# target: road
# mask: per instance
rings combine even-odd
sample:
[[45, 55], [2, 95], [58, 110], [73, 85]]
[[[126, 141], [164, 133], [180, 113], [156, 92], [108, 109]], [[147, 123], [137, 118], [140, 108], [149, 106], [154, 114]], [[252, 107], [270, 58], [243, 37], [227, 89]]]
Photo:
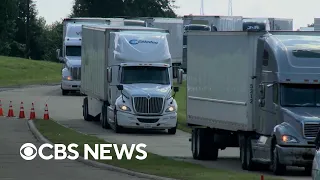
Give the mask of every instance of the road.
[[[36, 114], [39, 118], [43, 117], [44, 107], [47, 102], [48, 105], [50, 117], [54, 119], [61, 124], [79, 131], [80, 132], [97, 136], [109, 142], [130, 144], [133, 143], [144, 143], [148, 145], [147, 150], [153, 153], [164, 156], [173, 157], [177, 159], [195, 163], [203, 165], [207, 167], [239, 171], [242, 171], [239, 161], [239, 152], [238, 148], [228, 148], [225, 150], [219, 152], [219, 159], [217, 162], [205, 161], [196, 161], [191, 158], [190, 142], [187, 140], [190, 138], [190, 134], [180, 131], [178, 131], [176, 135], [173, 136], [161, 131], [157, 132], [138, 132], [134, 131], [119, 135], [110, 130], [105, 130], [100, 127], [99, 123], [87, 122], [83, 120], [82, 113], [82, 104], [83, 96], [74, 95], [66, 96], [61, 96], [60, 86], [41, 86], [29, 88], [18, 89], [0, 92], [0, 97], [6, 114], [8, 110], [9, 101], [12, 101], [15, 115], [18, 115], [20, 103], [23, 100], [26, 113], [29, 116], [32, 101], [35, 103]], [[307, 180], [311, 179], [310, 177], [302, 176], [301, 169], [289, 170], [284, 178], [288, 179]], [[268, 172], [255, 172], [261, 174], [272, 174]]]
[[[34, 143], [38, 148], [40, 144], [29, 130], [26, 120], [16, 120], [5, 118], [0, 118], [0, 142], [1, 146], [0, 151], [0, 180], [19, 180], [23, 179], [28, 180], [55, 180], [59, 179], [82, 180], [86, 180], [90, 179], [97, 180], [108, 179], [131, 180], [140, 180], [143, 178], [140, 178], [110, 171], [103, 170], [82, 164], [81, 162], [66, 160], [59, 161], [51, 160], [47, 161], [37, 158], [32, 161], [26, 161], [21, 158], [19, 151], [22, 144], [27, 143]], [[44, 152], [47, 155], [53, 152], [48, 151]]]

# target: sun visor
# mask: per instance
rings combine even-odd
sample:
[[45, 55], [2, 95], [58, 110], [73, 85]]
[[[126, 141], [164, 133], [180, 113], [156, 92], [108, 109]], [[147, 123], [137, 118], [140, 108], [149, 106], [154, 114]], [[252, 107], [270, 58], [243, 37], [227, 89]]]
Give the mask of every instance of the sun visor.
[[115, 43], [113, 47], [114, 49], [114, 56], [115, 60], [118, 60], [130, 62], [140, 62], [159, 63], [166, 60], [171, 59], [171, 56], [167, 40], [167, 35], [169, 34], [157, 32], [116, 32], [112, 33], [110, 38], [115, 38], [114, 41], [109, 41]]

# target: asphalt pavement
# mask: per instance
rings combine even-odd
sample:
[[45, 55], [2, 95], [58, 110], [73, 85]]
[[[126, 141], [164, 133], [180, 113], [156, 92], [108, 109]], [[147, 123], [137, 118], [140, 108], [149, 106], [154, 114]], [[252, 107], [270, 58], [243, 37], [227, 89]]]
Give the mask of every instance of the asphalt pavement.
[[[33, 143], [38, 147], [40, 144], [29, 130], [26, 120], [4, 118], [0, 118], [0, 180], [55, 180], [59, 179], [78, 180], [100, 180], [107, 179], [111, 180], [115, 179], [120, 180], [144, 180], [144, 179], [110, 171], [100, 169], [85, 165], [77, 161], [65, 160], [48, 160], [48, 161], [37, 158], [31, 161], [26, 161], [20, 157], [20, 148], [23, 143]], [[44, 153], [47, 155], [52, 152], [49, 150]]]

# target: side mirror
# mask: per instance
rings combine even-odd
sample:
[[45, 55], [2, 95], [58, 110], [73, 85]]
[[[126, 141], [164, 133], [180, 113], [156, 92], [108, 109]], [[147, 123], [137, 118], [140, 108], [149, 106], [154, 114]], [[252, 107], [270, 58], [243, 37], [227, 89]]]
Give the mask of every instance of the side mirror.
[[183, 69], [178, 69], [177, 80], [178, 84], [182, 84], [183, 82], [183, 76], [184, 72]]
[[117, 85], [117, 89], [120, 91], [124, 90], [123, 89], [123, 85]]
[[174, 87], [173, 89], [175, 93], [178, 92], [179, 92], [179, 87]]
[[112, 81], [112, 68], [107, 68], [107, 79], [108, 83], [111, 83]]
[[60, 54], [60, 49], [57, 49], [56, 52], [56, 58], [60, 60], [61, 63]]
[[259, 86], [260, 96], [261, 99], [265, 99], [265, 85], [264, 84], [260, 84]]

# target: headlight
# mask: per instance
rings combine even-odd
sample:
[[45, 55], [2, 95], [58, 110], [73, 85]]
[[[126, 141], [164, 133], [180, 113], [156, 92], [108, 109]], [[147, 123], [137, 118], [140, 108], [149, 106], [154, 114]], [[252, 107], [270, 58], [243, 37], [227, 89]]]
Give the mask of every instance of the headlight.
[[124, 105], [120, 105], [119, 108], [123, 111], [131, 111], [131, 110], [128, 106]]
[[67, 76], [63, 77], [63, 80], [66, 80], [71, 81], [72, 79], [72, 77], [70, 76]]
[[166, 112], [172, 112], [176, 111], [176, 108], [173, 106], [171, 106], [167, 108]]
[[283, 135], [282, 138], [282, 142], [289, 143], [298, 143], [298, 140], [294, 137], [287, 135]]

